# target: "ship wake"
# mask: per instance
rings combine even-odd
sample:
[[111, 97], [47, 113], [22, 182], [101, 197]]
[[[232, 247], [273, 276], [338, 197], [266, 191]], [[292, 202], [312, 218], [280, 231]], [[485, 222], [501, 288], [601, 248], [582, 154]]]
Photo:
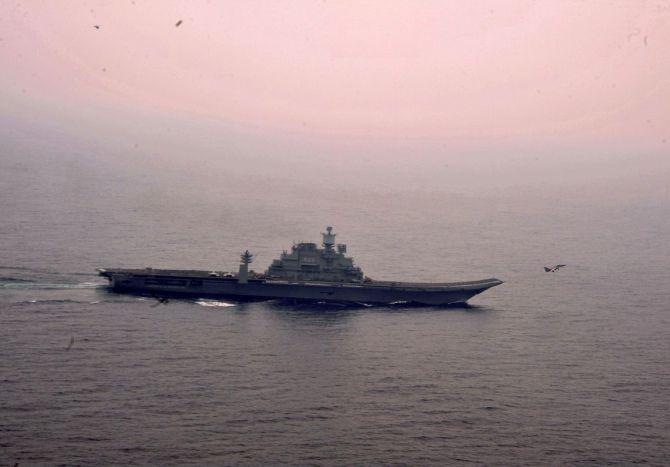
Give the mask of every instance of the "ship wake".
[[[70, 289], [95, 289], [105, 287], [106, 283], [97, 280], [97, 275], [86, 273], [65, 273], [61, 272], [20, 267], [12, 267], [4, 266], [0, 268], [0, 289], [27, 290], [47, 290]], [[93, 280], [86, 280], [83, 278], [89, 278]]]

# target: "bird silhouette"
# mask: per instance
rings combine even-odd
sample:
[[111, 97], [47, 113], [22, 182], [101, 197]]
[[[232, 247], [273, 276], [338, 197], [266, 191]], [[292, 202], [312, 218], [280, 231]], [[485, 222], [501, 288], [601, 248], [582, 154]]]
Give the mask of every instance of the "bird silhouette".
[[567, 266], [563, 264], [559, 264], [552, 267], [544, 267], [545, 272], [555, 272], [559, 270], [561, 268]]
[[175, 27], [179, 27], [182, 23], [183, 22], [181, 19], [177, 21], [175, 25]]
[[162, 304], [167, 305], [169, 301], [169, 298], [165, 297], [161, 297], [155, 296], [154, 299], [155, 297], [157, 301], [158, 302], [151, 306], [154, 307], [156, 307], [161, 305]]
[[98, 25], [94, 25], [93, 27], [98, 30], [100, 29], [100, 26]]

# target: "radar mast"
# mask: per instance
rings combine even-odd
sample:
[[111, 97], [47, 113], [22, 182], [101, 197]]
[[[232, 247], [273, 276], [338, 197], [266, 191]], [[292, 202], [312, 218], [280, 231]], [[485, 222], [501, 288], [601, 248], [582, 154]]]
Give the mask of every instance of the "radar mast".
[[335, 244], [335, 238], [336, 234], [332, 233], [332, 228], [331, 226], [327, 226], [326, 231], [326, 233], [322, 233], [323, 239], [323, 244], [324, 248], [328, 251], [332, 251], [333, 247]]

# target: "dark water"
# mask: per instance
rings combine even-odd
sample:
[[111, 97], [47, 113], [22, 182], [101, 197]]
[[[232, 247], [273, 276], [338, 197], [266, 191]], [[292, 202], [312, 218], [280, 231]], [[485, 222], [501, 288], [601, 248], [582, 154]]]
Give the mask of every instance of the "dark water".
[[[313, 170], [306, 175], [324, 178], [311, 184], [229, 171], [225, 165], [150, 166], [126, 160], [108, 161], [47, 145], [35, 148], [20, 140], [0, 160], [0, 463], [43, 464], [416, 464], [477, 463], [488, 464], [668, 464], [670, 460], [670, 203], [659, 199], [612, 203], [556, 196], [533, 198], [485, 191], [413, 190], [410, 183], [392, 191], [377, 178], [353, 187]], [[164, 306], [150, 299], [108, 294], [94, 273], [95, 267], [138, 266], [234, 269], [239, 253], [248, 247], [258, 255], [254, 266], [260, 270], [294, 240], [316, 240], [326, 224], [332, 224], [368, 276], [392, 279], [451, 280], [499, 277], [507, 283], [473, 299], [471, 308], [319, 308], [268, 303], [239, 304], [210, 301], [172, 301]], [[558, 273], [544, 274], [542, 266], [560, 262], [569, 265]]]

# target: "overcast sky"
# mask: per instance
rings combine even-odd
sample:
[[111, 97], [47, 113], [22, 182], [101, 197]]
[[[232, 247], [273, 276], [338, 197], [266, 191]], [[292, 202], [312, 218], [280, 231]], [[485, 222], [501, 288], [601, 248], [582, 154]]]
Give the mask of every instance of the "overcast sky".
[[660, 143], [667, 137], [670, 112], [670, 2], [658, 1], [490, 1], [285, 1], [118, 1], [6, 1], [3, 8], [0, 48], [3, 93], [95, 102], [126, 102], [134, 106], [191, 112], [229, 121], [334, 134], [405, 134], [411, 137], [494, 137], [498, 136], [582, 139], [626, 139]]

